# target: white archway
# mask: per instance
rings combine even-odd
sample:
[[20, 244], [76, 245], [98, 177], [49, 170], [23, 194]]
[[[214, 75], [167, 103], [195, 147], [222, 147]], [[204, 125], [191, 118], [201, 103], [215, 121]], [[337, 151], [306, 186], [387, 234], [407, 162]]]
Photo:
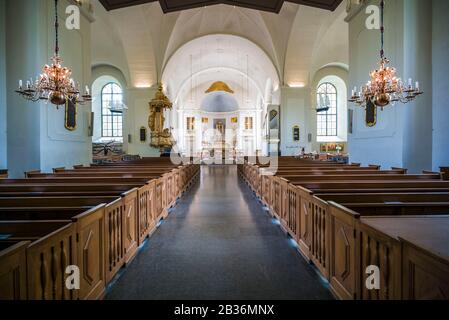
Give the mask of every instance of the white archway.
[[[180, 47], [171, 57], [167, 63], [162, 75], [162, 81], [166, 89], [167, 94], [174, 103], [174, 108], [169, 116], [171, 127], [177, 129], [180, 150], [189, 149], [201, 150], [208, 142], [204, 140], [204, 131], [208, 129], [214, 129], [217, 119], [221, 121], [227, 129], [233, 130], [238, 141], [234, 143], [234, 147], [254, 153], [262, 148], [262, 140], [263, 134], [262, 125], [265, 107], [271, 99], [274, 89], [280, 86], [278, 71], [268, 55], [257, 45], [247, 39], [238, 36], [222, 34], [204, 36], [193, 40]], [[238, 105], [234, 113], [218, 112], [204, 112], [201, 108], [201, 103], [205, 98], [211, 85], [218, 81], [226, 83], [233, 90], [232, 97]]]

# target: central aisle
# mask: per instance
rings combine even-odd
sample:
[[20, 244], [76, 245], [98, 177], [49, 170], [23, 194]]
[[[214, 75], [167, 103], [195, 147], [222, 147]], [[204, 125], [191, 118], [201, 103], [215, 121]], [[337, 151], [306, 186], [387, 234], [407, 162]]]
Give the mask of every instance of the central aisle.
[[252, 300], [305, 299], [333, 299], [313, 269], [305, 262], [285, 235], [264, 210], [246, 185], [238, 179], [236, 166], [202, 166], [201, 183], [182, 198], [169, 217], [150, 239], [147, 245], [108, 293], [107, 299], [194, 300], [233, 300], [248, 299]]

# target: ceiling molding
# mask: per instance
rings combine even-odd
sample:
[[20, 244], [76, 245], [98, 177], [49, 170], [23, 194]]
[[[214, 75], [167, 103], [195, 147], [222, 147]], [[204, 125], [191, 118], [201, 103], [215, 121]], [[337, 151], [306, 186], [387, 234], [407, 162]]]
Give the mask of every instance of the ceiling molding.
[[[220, 4], [225, 4], [238, 6], [258, 10], [279, 13], [285, 1], [286, 0], [211, 0], [207, 1], [193, 0], [159, 0], [162, 10], [166, 13], [213, 5]], [[100, 0], [100, 1], [107, 11], [154, 2], [158, 0]], [[333, 11], [338, 7], [343, 0], [288, 0], [288, 2], [292, 2], [298, 4]]]

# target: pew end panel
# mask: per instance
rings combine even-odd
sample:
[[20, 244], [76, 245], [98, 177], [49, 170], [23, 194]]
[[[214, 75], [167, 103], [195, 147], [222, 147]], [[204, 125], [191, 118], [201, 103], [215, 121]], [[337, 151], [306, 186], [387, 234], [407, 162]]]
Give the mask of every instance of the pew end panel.
[[401, 173], [405, 175], [408, 173], [408, 169], [404, 168], [396, 167], [392, 167], [391, 170], [400, 172]]
[[33, 243], [27, 248], [27, 268], [28, 290], [28, 300], [76, 300], [79, 293], [75, 290], [69, 290], [66, 286], [66, 268], [71, 265], [78, 266], [77, 262], [76, 247], [76, 228], [74, 224], [70, 224]]
[[[356, 284], [357, 288], [356, 299], [361, 300], [400, 300], [402, 296], [401, 279], [401, 245], [400, 240], [396, 237], [386, 233], [373, 225], [371, 225], [371, 221], [382, 219], [382, 217], [361, 217], [356, 226], [356, 242], [357, 240], [356, 248], [358, 255], [356, 269], [357, 267], [357, 279]], [[370, 290], [366, 287], [369, 275], [366, 269], [372, 266], [378, 267], [380, 272], [380, 290]]]
[[0, 170], [0, 179], [8, 179], [8, 170]]
[[328, 203], [314, 196], [310, 201], [311, 209], [311, 217], [310, 219], [312, 224], [311, 231], [311, 236], [310, 255], [312, 263], [316, 266], [325, 279], [329, 280], [329, 271], [330, 267], [329, 260], [329, 207]]
[[440, 170], [442, 175], [442, 179], [446, 181], [449, 181], [449, 167], [441, 167]]
[[124, 232], [123, 221], [125, 220], [123, 216], [124, 212], [123, 202], [121, 198], [107, 205], [105, 209], [105, 225], [106, 245], [105, 249], [106, 275], [106, 282], [109, 283], [124, 264], [125, 263], [124, 242], [123, 236]]
[[438, 255], [425, 250], [406, 240], [399, 238], [402, 244], [402, 299], [407, 300], [449, 300], [449, 260]]
[[79, 300], [97, 300], [102, 298], [104, 294], [106, 286], [105, 271], [106, 273], [105, 254], [105, 204], [103, 204], [73, 218], [73, 221], [76, 225], [77, 255], [80, 271], [80, 283]]
[[124, 221], [123, 221], [125, 260], [125, 264], [130, 263], [135, 256], [136, 255], [139, 243], [138, 213], [138, 190], [139, 189], [135, 188], [123, 194], [123, 206], [124, 212], [123, 217]]
[[313, 206], [312, 202], [313, 194], [314, 193], [309, 190], [302, 187], [291, 184], [291, 187], [296, 189], [299, 195], [299, 199], [296, 205], [300, 207], [298, 212], [300, 216], [298, 220], [299, 228], [299, 238], [298, 244], [301, 252], [310, 263], [311, 255], [312, 231], [312, 216]]
[[24, 172], [25, 179], [29, 179], [30, 178], [35, 174], [40, 174], [41, 172], [41, 170], [34, 170], [30, 171]]
[[356, 251], [356, 222], [359, 218], [359, 214], [344, 207], [334, 202], [329, 202], [329, 217], [330, 223], [329, 227], [330, 241], [329, 251], [330, 255], [330, 284], [331, 290], [339, 299], [346, 300], [352, 300], [356, 298], [356, 280], [357, 276], [356, 263], [357, 252]]
[[151, 181], [146, 185], [140, 188], [138, 192], [139, 205], [138, 210], [138, 224], [139, 228], [138, 232], [139, 236], [139, 245], [141, 245], [150, 234], [151, 234], [155, 227], [155, 222], [156, 218], [154, 213], [155, 211], [154, 207], [155, 203], [154, 196], [155, 198], [155, 181]]
[[27, 281], [26, 258], [26, 251], [31, 242], [27, 241], [23, 241], [11, 246], [8, 248], [0, 252], [0, 300], [27, 300]]

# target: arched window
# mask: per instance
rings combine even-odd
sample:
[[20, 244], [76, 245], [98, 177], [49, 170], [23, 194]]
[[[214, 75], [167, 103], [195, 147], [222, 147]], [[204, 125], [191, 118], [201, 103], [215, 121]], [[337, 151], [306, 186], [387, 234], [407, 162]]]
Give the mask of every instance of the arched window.
[[337, 120], [338, 116], [337, 111], [337, 89], [333, 84], [329, 83], [323, 83], [318, 86], [317, 92], [317, 97], [318, 105], [323, 108], [323, 107], [330, 108], [326, 111], [318, 112], [317, 117], [317, 133], [318, 137], [335, 137], [338, 135]]
[[123, 100], [123, 93], [121, 88], [118, 84], [114, 83], [107, 83], [103, 88], [101, 92], [102, 114], [102, 138], [123, 138], [123, 113], [115, 113], [110, 110], [112, 104], [121, 104]]

